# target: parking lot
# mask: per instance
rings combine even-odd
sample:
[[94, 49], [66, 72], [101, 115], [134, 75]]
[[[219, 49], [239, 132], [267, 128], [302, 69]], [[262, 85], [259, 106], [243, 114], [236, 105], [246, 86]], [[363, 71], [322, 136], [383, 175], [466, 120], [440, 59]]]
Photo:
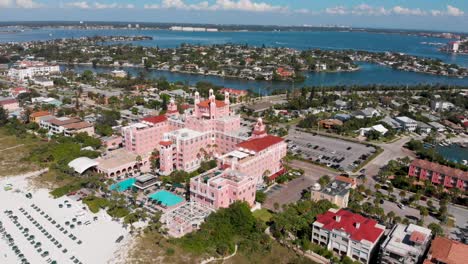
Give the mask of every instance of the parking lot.
[[284, 184], [279, 184], [272, 187], [266, 192], [267, 198], [265, 202], [262, 206], [265, 208], [276, 211], [273, 204], [278, 203], [280, 211], [283, 204], [288, 204], [296, 202], [300, 199], [303, 191], [307, 189], [319, 180], [320, 177], [324, 175], [329, 175], [332, 179], [339, 174], [326, 168], [321, 167], [310, 163], [297, 160], [293, 160], [289, 165], [295, 169], [302, 169], [305, 174], [297, 178]]
[[295, 154], [300, 155], [305, 159], [324, 164], [332, 168], [347, 171], [351, 171], [364, 161], [377, 150], [374, 147], [338, 139], [296, 131], [291, 131], [291, 133], [287, 136], [288, 150]]

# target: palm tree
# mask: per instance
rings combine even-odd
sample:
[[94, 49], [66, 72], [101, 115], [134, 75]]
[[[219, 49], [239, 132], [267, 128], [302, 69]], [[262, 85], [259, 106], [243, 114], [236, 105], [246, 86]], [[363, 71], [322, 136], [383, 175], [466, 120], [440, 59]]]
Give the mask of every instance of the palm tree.
[[140, 171], [141, 161], [142, 163], [142, 157], [139, 155], [137, 155], [135, 159], [136, 163], [137, 163], [138, 171]]
[[401, 198], [402, 199], [406, 196], [406, 192], [403, 190], [401, 191], [400, 191], [399, 195]]
[[425, 222], [424, 221], [424, 219], [429, 213], [427, 208], [423, 206], [422, 205], [419, 209], [419, 210], [421, 217], [421, 221]]
[[393, 223], [393, 221], [396, 215], [394, 211], [391, 211], [387, 213], [387, 218], [388, 216], [389, 223]]

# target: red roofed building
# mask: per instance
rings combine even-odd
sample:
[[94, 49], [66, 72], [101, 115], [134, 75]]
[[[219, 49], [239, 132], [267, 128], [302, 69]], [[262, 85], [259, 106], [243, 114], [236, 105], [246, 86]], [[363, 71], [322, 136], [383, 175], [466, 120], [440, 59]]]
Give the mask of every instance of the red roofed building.
[[408, 173], [410, 177], [416, 177], [420, 180], [424, 181], [428, 180], [435, 185], [442, 185], [446, 188], [453, 188], [455, 187], [463, 191], [468, 190], [468, 172], [458, 169], [453, 168], [436, 163], [420, 159], [416, 159], [410, 164]]
[[221, 95], [222, 94], [229, 93], [230, 96], [236, 99], [236, 102], [241, 101], [242, 101], [242, 98], [248, 95], [248, 92], [245, 90], [241, 90], [229, 88], [224, 88], [220, 90]]
[[436, 237], [432, 242], [432, 244], [427, 256], [427, 258], [424, 262], [424, 264], [443, 264], [441, 263], [450, 264], [463, 264], [468, 262], [468, 246], [460, 242], [451, 240], [443, 237]]
[[236, 145], [236, 150], [227, 153], [220, 158], [222, 165], [228, 165], [233, 169], [238, 170], [243, 173], [254, 177], [257, 184], [262, 184], [265, 178], [273, 179], [285, 171], [282, 165], [282, 160], [287, 151], [287, 145], [283, 138], [267, 134], [266, 130], [261, 118], [259, 118], [253, 130], [251, 138]]
[[331, 209], [325, 213], [317, 216], [317, 220], [313, 223], [312, 242], [323, 246], [339, 255], [346, 255], [353, 259], [368, 264], [379, 241], [383, 235], [385, 230], [384, 226], [378, 224], [376, 221], [343, 209]]
[[17, 110], [20, 108], [19, 103], [16, 99], [12, 98], [0, 98], [0, 106], [2, 107], [6, 110], [12, 112]]
[[282, 67], [279, 67], [276, 71], [276, 72], [280, 77], [285, 78], [293, 77], [294, 75], [294, 71], [286, 69]]
[[30, 92], [29, 89], [22, 87], [18, 87], [14, 88], [11, 88], [10, 91], [10, 96], [11, 96], [15, 98], [19, 95], [23, 93], [28, 93]]
[[158, 116], [148, 116], [141, 119], [142, 122], [146, 122], [150, 123], [155, 124], [161, 123], [167, 121], [167, 117], [164, 115], [160, 115]]

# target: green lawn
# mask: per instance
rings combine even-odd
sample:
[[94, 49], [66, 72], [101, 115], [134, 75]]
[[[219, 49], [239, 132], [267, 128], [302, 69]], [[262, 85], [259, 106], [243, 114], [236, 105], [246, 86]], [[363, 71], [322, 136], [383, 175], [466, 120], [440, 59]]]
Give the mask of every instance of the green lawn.
[[40, 169], [39, 166], [31, 162], [25, 160], [29, 155], [30, 151], [37, 146], [44, 143], [37, 139], [30, 136], [23, 138], [17, 138], [16, 136], [7, 134], [4, 128], [0, 128], [0, 177], [5, 176], [22, 174]]
[[266, 209], [259, 209], [261, 210], [257, 210], [252, 213], [254, 217], [264, 222], [267, 222], [271, 219], [273, 215]]

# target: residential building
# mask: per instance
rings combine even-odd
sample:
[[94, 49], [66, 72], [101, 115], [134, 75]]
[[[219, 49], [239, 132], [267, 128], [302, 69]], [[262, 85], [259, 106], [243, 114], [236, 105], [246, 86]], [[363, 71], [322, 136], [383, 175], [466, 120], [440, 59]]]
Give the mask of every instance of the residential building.
[[14, 98], [16, 98], [21, 94], [25, 93], [29, 93], [30, 92], [29, 89], [22, 87], [18, 87], [14, 88], [11, 88], [9, 92], [10, 96]]
[[219, 91], [221, 94], [225, 94], [227, 92], [229, 93], [230, 97], [234, 98], [236, 102], [242, 101], [242, 99], [248, 95], [248, 92], [245, 90], [240, 90], [229, 88], [223, 88]]
[[311, 199], [316, 201], [321, 200], [327, 200], [335, 204], [340, 208], [344, 208], [348, 207], [349, 197], [353, 184], [349, 182], [336, 179], [322, 188], [317, 182], [311, 189]]
[[382, 237], [386, 228], [379, 224], [374, 220], [352, 212], [342, 209], [332, 209], [325, 213], [317, 216], [317, 220], [313, 223], [312, 230], [312, 242], [323, 246], [339, 255], [345, 255], [355, 260], [366, 264], [370, 262], [379, 241]]
[[357, 118], [361, 118], [359, 119], [366, 118], [370, 118], [378, 116], [382, 115], [381, 114], [378, 110], [374, 108], [369, 107], [355, 112], [354, 115]]
[[429, 134], [432, 130], [432, 126], [429, 125], [423, 122], [417, 121], [417, 129], [418, 133], [423, 134]]
[[37, 77], [33, 79], [34, 84], [35, 84], [45, 87], [50, 87], [54, 86], [54, 84], [52, 80], [42, 77]]
[[446, 131], [446, 127], [443, 125], [437, 122], [429, 122], [428, 124], [435, 130], [440, 133], [442, 133]]
[[0, 97], [0, 106], [2, 107], [9, 112], [13, 112], [19, 110], [20, 108], [19, 103], [15, 98], [5, 97]]
[[227, 207], [236, 201], [243, 201], [247, 203], [251, 206], [255, 204], [256, 183], [255, 179], [251, 176], [246, 175], [238, 171], [228, 169], [223, 171], [215, 169], [190, 179], [190, 200], [204, 204], [214, 209], [224, 208]]
[[343, 110], [348, 108], [348, 103], [345, 101], [339, 99], [334, 102], [335, 103], [335, 107], [339, 110]]
[[382, 122], [386, 124], [392, 128], [395, 129], [401, 129], [401, 126], [399, 122], [389, 116], [385, 116], [385, 118], [381, 119], [380, 122]]
[[411, 224], [407, 225], [401, 224], [396, 224], [387, 236], [380, 249], [379, 259], [379, 263], [386, 264], [417, 264], [421, 263], [432, 238], [431, 230], [417, 225]]
[[336, 114], [334, 117], [334, 118], [339, 120], [343, 122], [345, 122], [349, 120], [350, 118], [351, 120], [351, 115], [347, 114]]
[[462, 133], [464, 132], [464, 128], [461, 125], [457, 124], [454, 123], [450, 121], [445, 119], [446, 120], [442, 120], [443, 125], [447, 126], [450, 130], [456, 133]]
[[59, 65], [50, 65], [43, 62], [27, 61], [21, 61], [14, 64], [12, 68], [9, 69], [7, 76], [14, 79], [21, 80], [32, 78], [36, 76], [45, 76], [49, 75], [53, 73], [59, 73], [60, 71]]
[[385, 135], [388, 131], [389, 130], [382, 125], [380, 124], [370, 127], [366, 128], [362, 128], [358, 130], [361, 136], [365, 136], [371, 131], [376, 131], [380, 133], [381, 135]]
[[39, 124], [41, 116], [42, 117], [51, 115], [49, 111], [38, 111], [31, 113], [29, 116], [29, 122], [33, 123], [37, 123]]
[[464, 244], [460, 242], [451, 240], [447, 238], [437, 236], [433, 241], [430, 248], [428, 252], [426, 260], [425, 259], [424, 264], [462, 264], [467, 263], [468, 257], [468, 245]]
[[402, 129], [408, 131], [413, 132], [416, 130], [418, 122], [406, 116], [400, 116], [395, 118], [395, 120], [401, 125]]
[[342, 126], [343, 124], [343, 122], [337, 119], [324, 119], [319, 121], [319, 125], [326, 129], [334, 128], [335, 127]]
[[431, 109], [434, 111], [446, 111], [454, 108], [456, 106], [450, 102], [443, 101], [437, 100], [432, 100], [431, 103]]
[[127, 76], [127, 72], [122, 70], [115, 70], [111, 71], [111, 76], [117, 78], [125, 78]]
[[468, 190], [468, 172], [458, 169], [453, 168], [428, 161], [419, 159], [414, 159], [409, 167], [409, 173], [408, 173], [410, 177], [416, 177], [422, 181], [426, 181], [426, 180], [435, 185], [441, 185], [447, 188], [457, 188], [463, 191]]
[[44, 119], [39, 117], [40, 121], [39, 123], [41, 128], [47, 129], [51, 135], [61, 134], [66, 136], [70, 136], [77, 133], [82, 133], [82, 132], [86, 133], [91, 136], [94, 135], [94, 127], [92, 123], [87, 122], [75, 117], [61, 117], [48, 119]]

